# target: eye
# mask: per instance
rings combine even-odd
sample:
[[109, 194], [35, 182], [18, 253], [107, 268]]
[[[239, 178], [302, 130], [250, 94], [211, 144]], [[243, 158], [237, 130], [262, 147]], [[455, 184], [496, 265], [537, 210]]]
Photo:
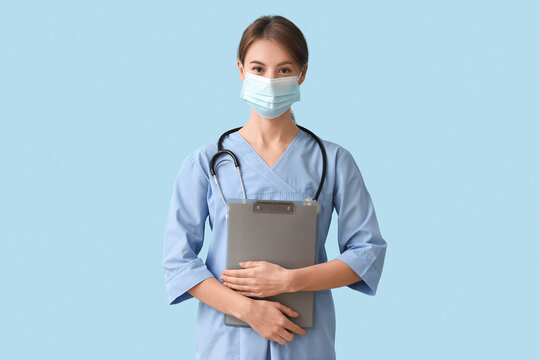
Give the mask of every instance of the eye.
[[292, 71], [288, 68], [284, 67], [284, 68], [279, 69], [281, 70], [285, 70], [286, 71], [282, 73], [288, 73]]
[[256, 69], [260, 69], [262, 72], [262, 67], [258, 66], [256, 66], [251, 69], [256, 71], [257, 72], [261, 72], [256, 70]]

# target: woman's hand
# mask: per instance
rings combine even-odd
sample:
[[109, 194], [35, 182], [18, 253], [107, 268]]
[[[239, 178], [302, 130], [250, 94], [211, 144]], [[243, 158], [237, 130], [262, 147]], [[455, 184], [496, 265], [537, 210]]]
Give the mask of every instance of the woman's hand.
[[249, 304], [241, 316], [240, 320], [247, 322], [253, 329], [266, 339], [278, 342], [282, 345], [288, 341], [292, 341], [295, 333], [305, 336], [306, 331], [288, 319], [285, 315], [293, 317], [299, 316], [296, 312], [290, 308], [278, 302], [262, 300], [251, 300]]
[[290, 270], [284, 268], [279, 265], [264, 261], [247, 261], [239, 264], [245, 269], [225, 269], [220, 277], [224, 282], [223, 284], [235, 290], [240, 294], [251, 297], [267, 297], [287, 292], [292, 292], [290, 288], [291, 280], [291, 274]]

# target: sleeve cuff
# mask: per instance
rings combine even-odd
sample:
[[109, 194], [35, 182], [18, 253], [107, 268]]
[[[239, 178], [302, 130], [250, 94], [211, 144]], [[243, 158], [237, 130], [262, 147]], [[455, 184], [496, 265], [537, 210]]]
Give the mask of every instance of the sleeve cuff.
[[178, 304], [193, 297], [188, 291], [194, 286], [206, 279], [214, 276], [208, 269], [202, 261], [198, 261], [193, 265], [186, 268], [175, 275], [166, 282], [166, 287], [168, 295], [168, 298], [170, 305]]
[[360, 276], [363, 280], [347, 285], [350, 289], [356, 290], [368, 295], [373, 296], [376, 294], [378, 284], [381, 276], [381, 272], [377, 268], [375, 264], [375, 259], [371, 258], [367, 253], [361, 250], [347, 250], [335, 258], [342, 261], [343, 261]]

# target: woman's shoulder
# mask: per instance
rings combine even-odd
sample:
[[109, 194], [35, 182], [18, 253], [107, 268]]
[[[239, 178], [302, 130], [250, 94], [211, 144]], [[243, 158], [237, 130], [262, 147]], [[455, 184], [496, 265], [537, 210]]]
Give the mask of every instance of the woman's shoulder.
[[191, 161], [203, 170], [205, 174], [209, 175], [210, 171], [209, 168], [211, 159], [217, 151], [217, 140], [213, 141], [209, 141], [200, 145], [195, 148], [190, 152], [188, 154], [185, 161]]
[[327, 158], [336, 160], [340, 159], [344, 156], [346, 156], [350, 155], [350, 153], [349, 149], [342, 145], [334, 141], [326, 139], [323, 139], [319, 137], [325, 148], [326, 154], [327, 154]]

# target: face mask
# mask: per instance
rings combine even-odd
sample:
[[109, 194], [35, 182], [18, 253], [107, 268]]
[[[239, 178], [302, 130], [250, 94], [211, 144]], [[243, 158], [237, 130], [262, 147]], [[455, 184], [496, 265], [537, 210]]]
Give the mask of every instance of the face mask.
[[240, 97], [246, 101], [260, 116], [267, 118], [274, 118], [284, 113], [290, 106], [293, 103], [300, 100], [300, 94], [298, 82], [300, 78], [301, 74], [294, 76], [278, 78], [268, 78], [244, 71], [245, 77], [241, 90]]

